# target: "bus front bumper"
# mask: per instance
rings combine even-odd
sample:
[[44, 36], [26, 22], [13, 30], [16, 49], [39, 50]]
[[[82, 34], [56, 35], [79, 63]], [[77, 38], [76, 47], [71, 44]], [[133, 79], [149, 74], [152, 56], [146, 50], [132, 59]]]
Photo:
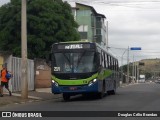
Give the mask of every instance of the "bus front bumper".
[[52, 83], [52, 93], [57, 94], [65, 93], [69, 93], [82, 94], [80, 93], [84, 94], [82, 93], [98, 92], [98, 82], [94, 82], [96, 83], [85, 85], [77, 85], [71, 86], [73, 85], [67, 86], [60, 86], [56, 84]]

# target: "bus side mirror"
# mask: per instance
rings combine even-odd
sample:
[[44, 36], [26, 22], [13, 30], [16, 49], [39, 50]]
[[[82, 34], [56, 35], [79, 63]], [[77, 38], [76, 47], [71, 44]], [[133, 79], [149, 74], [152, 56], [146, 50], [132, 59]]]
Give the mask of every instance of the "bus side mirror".
[[46, 56], [46, 62], [49, 67], [51, 67], [51, 63], [52, 57], [51, 59], [52, 54], [51, 53], [47, 55]]

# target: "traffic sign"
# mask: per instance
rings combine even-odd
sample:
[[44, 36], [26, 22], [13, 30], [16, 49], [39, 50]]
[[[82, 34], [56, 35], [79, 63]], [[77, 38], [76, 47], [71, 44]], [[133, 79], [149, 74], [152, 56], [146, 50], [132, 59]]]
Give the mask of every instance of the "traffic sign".
[[130, 50], [141, 50], [141, 47], [131, 47]]

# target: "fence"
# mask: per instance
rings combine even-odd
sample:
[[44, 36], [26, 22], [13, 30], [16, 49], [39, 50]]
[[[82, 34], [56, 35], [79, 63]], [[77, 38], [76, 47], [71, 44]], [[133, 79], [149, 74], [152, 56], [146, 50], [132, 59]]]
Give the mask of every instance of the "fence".
[[[13, 57], [10, 58], [11, 62], [9, 63], [11, 63], [10, 67], [11, 65], [11, 70], [13, 73], [13, 77], [10, 84], [11, 84], [11, 88], [12, 92], [22, 91], [21, 90], [21, 63], [22, 65], [21, 60], [21, 58]], [[35, 71], [34, 73], [34, 60], [28, 60], [28, 90], [33, 90], [35, 89], [34, 85], [35, 87], [35, 82], [34, 77], [35, 73], [34, 75]]]

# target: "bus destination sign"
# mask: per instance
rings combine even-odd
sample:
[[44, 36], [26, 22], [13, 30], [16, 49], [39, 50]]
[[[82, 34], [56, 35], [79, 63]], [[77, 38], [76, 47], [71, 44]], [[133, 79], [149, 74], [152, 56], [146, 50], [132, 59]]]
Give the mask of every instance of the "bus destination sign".
[[66, 44], [65, 49], [82, 49], [83, 48], [83, 44], [73, 44], [71, 45], [67, 45]]
[[64, 49], [68, 50], [73, 49], [90, 49], [90, 44], [60, 44], [62, 45], [58, 45], [58, 49]]

